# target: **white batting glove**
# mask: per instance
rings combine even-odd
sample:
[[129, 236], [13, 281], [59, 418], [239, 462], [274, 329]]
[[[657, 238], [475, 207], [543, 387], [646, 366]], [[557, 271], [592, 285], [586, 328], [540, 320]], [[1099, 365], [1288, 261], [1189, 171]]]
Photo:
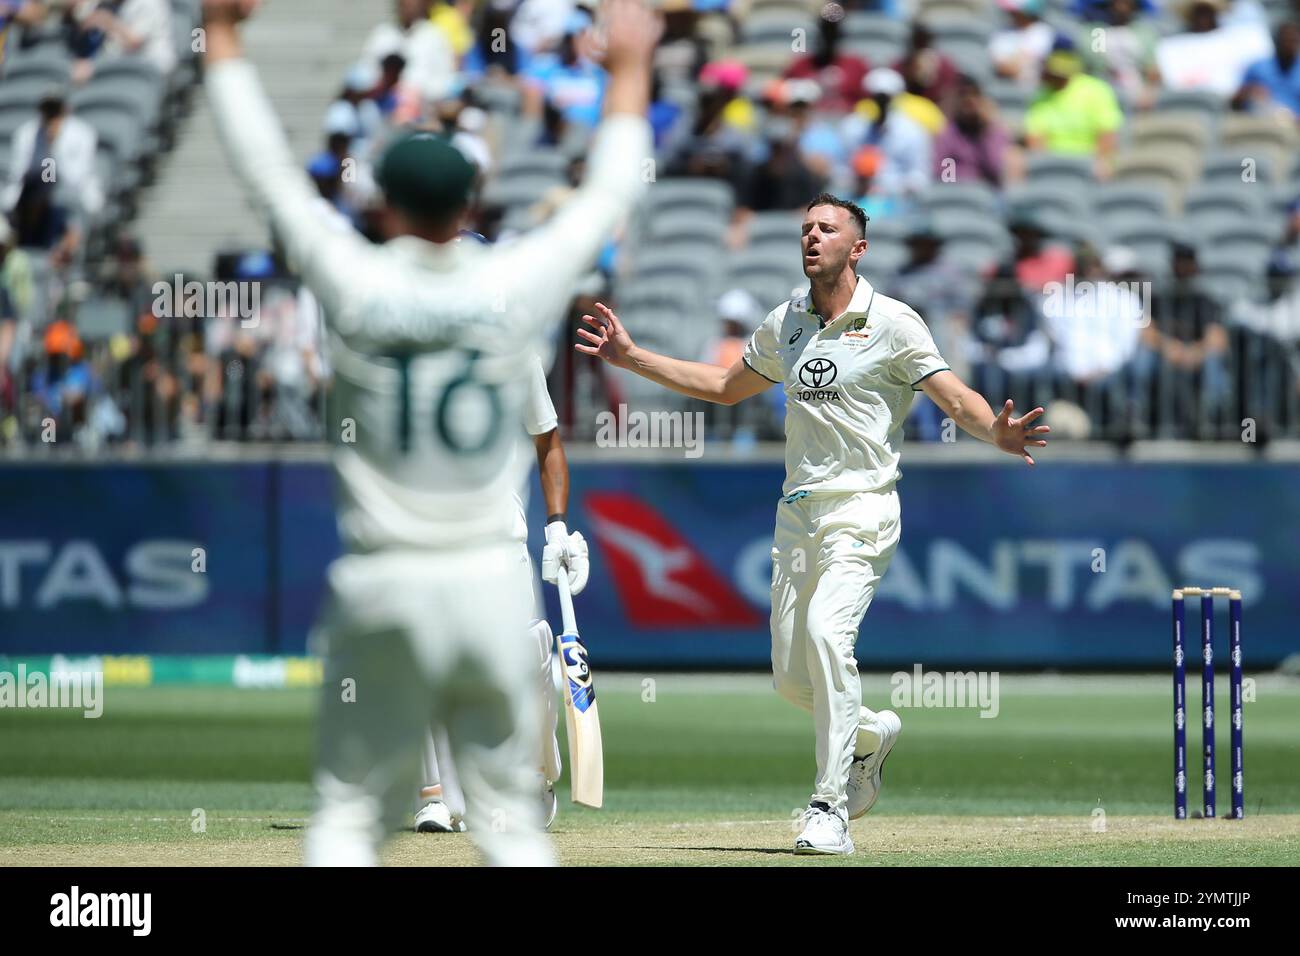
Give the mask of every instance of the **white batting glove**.
[[545, 528], [546, 542], [542, 556], [542, 578], [549, 583], [556, 583], [561, 569], [566, 572], [571, 594], [578, 595], [585, 587], [589, 574], [588, 546], [580, 532], [569, 533], [564, 521], [552, 521]]

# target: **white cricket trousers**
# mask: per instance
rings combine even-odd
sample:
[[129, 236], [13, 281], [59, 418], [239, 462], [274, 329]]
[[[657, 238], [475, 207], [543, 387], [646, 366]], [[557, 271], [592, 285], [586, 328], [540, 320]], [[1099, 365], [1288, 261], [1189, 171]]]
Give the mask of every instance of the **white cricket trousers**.
[[860, 679], [854, 654], [858, 628], [897, 547], [901, 530], [899, 498], [893, 488], [881, 492], [797, 494], [778, 503], [773, 550], [771, 630], [774, 685], [779, 695], [813, 714], [816, 734], [816, 784], [811, 800], [825, 803], [842, 816], [846, 815], [848, 775], [856, 748], [862, 755], [874, 751], [878, 739], [869, 721], [875, 714], [862, 705]]
[[[541, 753], [540, 764], [542, 774], [550, 784], [558, 781], [563, 771], [557, 736], [558, 716], [557, 692], [553, 672], [554, 636], [548, 622], [542, 619], [534, 619], [529, 626], [526, 644], [537, 649], [537, 687], [540, 698], [539, 704]], [[444, 730], [432, 726], [425, 738], [421, 771], [422, 786], [441, 786], [441, 799], [453, 816], [464, 817], [465, 803]], [[425, 801], [421, 798], [416, 805], [421, 806]]]
[[466, 818], [472, 837], [490, 865], [553, 865], [555, 860], [544, 832], [536, 782], [538, 742], [535, 650], [521, 637], [531, 616], [529, 566], [516, 541], [470, 550], [344, 556], [330, 565], [330, 600], [319, 630], [326, 659], [319, 720], [316, 774], [317, 806], [306, 835], [306, 862], [310, 865], [374, 865], [385, 836], [407, 824], [413, 794], [418, 791], [421, 748], [430, 725], [445, 727], [466, 803]]

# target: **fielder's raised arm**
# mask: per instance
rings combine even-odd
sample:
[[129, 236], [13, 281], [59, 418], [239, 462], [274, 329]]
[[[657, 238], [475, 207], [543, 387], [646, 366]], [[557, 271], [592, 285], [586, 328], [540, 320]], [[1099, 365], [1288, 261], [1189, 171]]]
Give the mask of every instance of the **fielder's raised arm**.
[[588, 155], [586, 173], [574, 196], [543, 226], [526, 236], [509, 250], [503, 273], [516, 288], [537, 288], [539, 282], [563, 293], [565, 307], [571, 284], [589, 271], [612, 232], [632, 211], [652, 180], [652, 134], [647, 118], [654, 49], [662, 32], [662, 18], [641, 0], [603, 0], [597, 22], [603, 29], [603, 64], [609, 76], [604, 102], [604, 117], [596, 132]]
[[[207, 87], [220, 137], [246, 190], [280, 237], [292, 266], [313, 289], [341, 335], [363, 337], [368, 348], [408, 348], [421, 343], [462, 341], [468, 333], [485, 350], [528, 339], [564, 314], [575, 281], [589, 271], [617, 225], [629, 215], [651, 180], [652, 138], [647, 115], [653, 52], [662, 28], [661, 18], [641, 0], [604, 0], [600, 9], [608, 83], [604, 119], [594, 137], [582, 186], [549, 223], [506, 248], [486, 253], [435, 289], [402, 289], [410, 269], [398, 268], [357, 234], [324, 228], [321, 201], [305, 172], [299, 168], [252, 65], [243, 60], [238, 25], [257, 8], [259, 0], [203, 0], [207, 38]], [[390, 146], [376, 175], [385, 197], [385, 232], [441, 244], [454, 240], [473, 187], [474, 166], [441, 136], [413, 131]]]
[[205, 63], [205, 85], [218, 133], [234, 169], [260, 215], [268, 220], [283, 244], [292, 267], [307, 281], [327, 308], [335, 307], [339, 280], [367, 244], [359, 234], [322, 227], [319, 194], [309, 177], [295, 160], [288, 141], [251, 63], [244, 59], [239, 24], [257, 10], [261, 0], [204, 0], [203, 9], [206, 48]]

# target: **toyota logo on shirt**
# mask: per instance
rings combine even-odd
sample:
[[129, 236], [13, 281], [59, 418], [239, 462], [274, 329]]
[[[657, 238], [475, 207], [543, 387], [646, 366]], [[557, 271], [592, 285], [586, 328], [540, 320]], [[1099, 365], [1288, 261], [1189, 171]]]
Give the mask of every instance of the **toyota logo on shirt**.
[[818, 389], [831, 385], [835, 380], [837, 373], [837, 368], [833, 362], [825, 358], [813, 358], [802, 365], [799, 371], [800, 382], [809, 388]]
[[798, 370], [798, 378], [805, 388], [798, 390], [795, 394], [798, 399], [806, 401], [813, 400], [826, 400], [839, 401], [839, 391], [828, 387], [837, 379], [837, 368], [831, 360], [824, 358], [813, 358], [803, 363]]

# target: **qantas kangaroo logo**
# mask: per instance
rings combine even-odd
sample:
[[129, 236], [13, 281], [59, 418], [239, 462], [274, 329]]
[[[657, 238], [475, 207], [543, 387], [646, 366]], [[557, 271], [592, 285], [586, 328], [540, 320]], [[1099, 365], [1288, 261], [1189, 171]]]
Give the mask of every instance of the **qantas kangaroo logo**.
[[592, 522], [595, 538], [605, 552], [623, 608], [630, 622], [637, 628], [682, 627], [747, 628], [762, 624], [762, 618], [659, 513], [633, 495], [613, 492], [593, 492], [583, 498]]

